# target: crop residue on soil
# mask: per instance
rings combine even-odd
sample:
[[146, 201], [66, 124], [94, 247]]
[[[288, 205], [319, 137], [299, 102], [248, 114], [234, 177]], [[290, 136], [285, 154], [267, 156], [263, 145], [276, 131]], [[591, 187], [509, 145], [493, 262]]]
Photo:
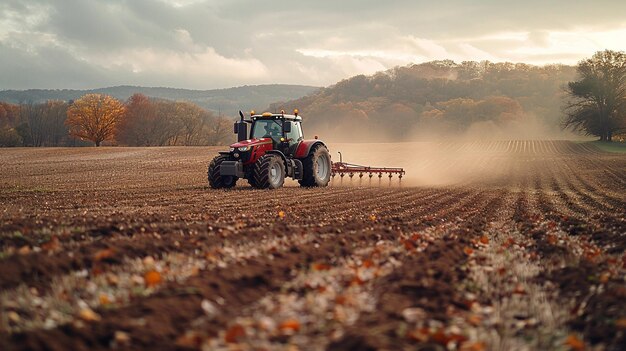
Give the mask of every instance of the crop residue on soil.
[[463, 142], [329, 145], [335, 161], [342, 150], [344, 161], [376, 166], [401, 166], [408, 172], [401, 184], [335, 179], [330, 188], [302, 189], [292, 182], [285, 188], [272, 191], [253, 190], [242, 182], [235, 190], [210, 190], [206, 185], [206, 165], [219, 148], [4, 149], [0, 151], [0, 218], [0, 350], [138, 349], [269, 350], [446, 350], [564, 349], [622, 350], [626, 345], [626, 216], [626, 158], [582, 144], [558, 141]]

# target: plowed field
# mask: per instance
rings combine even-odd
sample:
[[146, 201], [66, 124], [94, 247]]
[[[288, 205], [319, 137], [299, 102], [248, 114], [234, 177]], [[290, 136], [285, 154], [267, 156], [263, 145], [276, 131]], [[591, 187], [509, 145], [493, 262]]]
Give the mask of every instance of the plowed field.
[[292, 182], [277, 191], [252, 190], [244, 180], [233, 190], [211, 190], [206, 185], [206, 166], [218, 148], [0, 149], [0, 350], [103, 350], [107, 349], [300, 350], [626, 350], [626, 155], [605, 153], [592, 146], [562, 141], [488, 141], [475, 143], [405, 144], [372, 145], [367, 155], [357, 153], [364, 145], [342, 145], [345, 161], [407, 167], [407, 177], [401, 181], [335, 179], [329, 188], [302, 189]]

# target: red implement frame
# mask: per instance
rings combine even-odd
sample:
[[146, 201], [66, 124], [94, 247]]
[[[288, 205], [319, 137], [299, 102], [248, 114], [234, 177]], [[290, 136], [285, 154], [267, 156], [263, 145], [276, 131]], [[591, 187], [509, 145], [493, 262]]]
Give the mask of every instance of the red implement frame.
[[382, 178], [383, 174], [387, 174], [390, 179], [393, 177], [393, 174], [397, 174], [400, 180], [406, 172], [401, 168], [377, 167], [364, 166], [353, 164], [343, 162], [341, 152], [339, 152], [340, 158], [340, 162], [332, 162], [332, 177], [338, 174], [343, 178], [347, 174], [351, 179], [356, 173], [361, 179], [366, 173], [371, 179], [376, 173], [378, 176], [378, 178]]

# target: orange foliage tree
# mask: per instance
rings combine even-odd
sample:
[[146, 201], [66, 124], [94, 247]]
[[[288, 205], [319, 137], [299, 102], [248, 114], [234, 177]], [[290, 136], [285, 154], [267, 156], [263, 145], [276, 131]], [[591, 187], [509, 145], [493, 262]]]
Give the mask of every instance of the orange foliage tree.
[[69, 108], [67, 113], [68, 117], [65, 123], [69, 128], [70, 135], [92, 141], [98, 146], [104, 141], [111, 140], [114, 136], [117, 124], [123, 116], [125, 109], [123, 104], [111, 96], [99, 94], [87, 94], [74, 102]]

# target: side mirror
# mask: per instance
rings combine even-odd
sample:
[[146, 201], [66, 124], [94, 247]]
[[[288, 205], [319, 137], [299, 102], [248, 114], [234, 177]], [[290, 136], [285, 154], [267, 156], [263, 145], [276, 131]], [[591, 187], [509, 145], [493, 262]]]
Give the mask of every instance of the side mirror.
[[238, 134], [238, 126], [239, 122], [235, 122], [234, 125], [234, 134]]
[[285, 121], [283, 124], [283, 132], [286, 133], [290, 133], [292, 129], [291, 128], [291, 122]]

